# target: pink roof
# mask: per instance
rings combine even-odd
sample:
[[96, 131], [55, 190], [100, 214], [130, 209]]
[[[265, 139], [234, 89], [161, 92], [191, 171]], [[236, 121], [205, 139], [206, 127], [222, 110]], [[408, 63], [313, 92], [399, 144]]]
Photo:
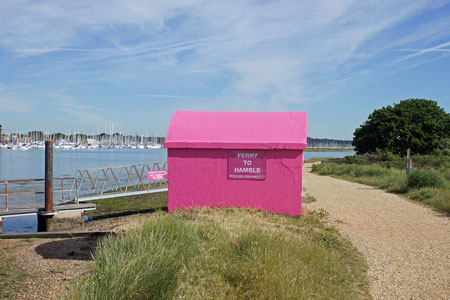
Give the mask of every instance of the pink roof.
[[164, 144], [165, 148], [202, 148], [235, 149], [306, 149], [307, 143], [307, 116], [306, 112], [218, 112], [196, 111], [177, 111], [172, 118], [168, 130], [166, 140]]

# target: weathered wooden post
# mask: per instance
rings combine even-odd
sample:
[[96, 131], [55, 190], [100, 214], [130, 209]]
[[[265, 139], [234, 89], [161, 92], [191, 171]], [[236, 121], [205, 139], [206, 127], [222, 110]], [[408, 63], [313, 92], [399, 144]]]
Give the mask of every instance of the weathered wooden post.
[[45, 195], [45, 205], [44, 210], [40, 209], [38, 213], [38, 231], [41, 232], [49, 231], [52, 219], [55, 213], [53, 210], [53, 141], [46, 141], [45, 144], [45, 189], [44, 187]]
[[[43, 209], [39, 209], [38, 214], [38, 231], [55, 231], [72, 229], [73, 228], [83, 226], [84, 222], [84, 215], [83, 210], [74, 209], [70, 210], [65, 209], [61, 209], [61, 206], [57, 206], [57, 209], [54, 209], [53, 204], [53, 141], [46, 141], [45, 144], [45, 206]], [[63, 189], [63, 185], [61, 185], [62, 193], [64, 193]]]
[[45, 144], [45, 207], [44, 212], [48, 213], [53, 211], [53, 142], [49, 141], [46, 141]]

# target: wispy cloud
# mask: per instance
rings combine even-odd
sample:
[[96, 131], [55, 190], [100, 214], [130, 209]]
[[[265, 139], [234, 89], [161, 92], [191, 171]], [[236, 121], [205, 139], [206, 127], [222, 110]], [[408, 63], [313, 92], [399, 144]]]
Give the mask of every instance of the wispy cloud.
[[70, 116], [75, 117], [75, 121], [79, 123], [81, 127], [95, 126], [99, 125], [108, 124], [115, 124], [118, 126], [122, 126], [121, 122], [116, 122], [104, 116], [101, 109], [92, 105], [85, 104], [81, 101], [75, 99], [61, 92], [54, 92], [52, 93], [48, 93], [49, 96], [55, 99], [53, 102], [57, 110], [58, 110]]
[[[417, 49], [405, 48], [397, 49], [398, 52], [414, 52], [411, 54], [405, 55], [401, 55], [391, 60], [386, 63], [380, 64], [376, 69], [386, 69], [390, 67], [395, 66], [403, 70], [412, 68], [435, 60], [440, 59], [447, 57], [446, 55], [442, 55], [442, 52], [448, 52], [449, 49], [444, 48], [450, 46], [450, 42], [446, 42], [438, 45], [426, 48], [421, 49]], [[413, 60], [418, 57], [425, 55], [426, 54], [439, 54], [432, 57], [428, 57], [427, 59], [423, 59], [419, 61], [414, 61], [405, 65], [398, 66], [401, 64]]]
[[138, 94], [134, 96], [141, 97], [156, 98], [183, 99], [197, 99], [201, 100], [202, 99], [206, 99], [211, 100], [209, 99], [214, 99], [213, 97], [209, 97], [193, 96], [184, 96], [176, 95], [158, 94]]
[[446, 49], [431, 47], [433, 48], [421, 49], [398, 49], [401, 51], [416, 52], [415, 56], [430, 52], [450, 52], [450, 49]]
[[55, 101], [55, 103], [58, 107], [63, 108], [65, 108], [75, 110], [82, 110], [86, 111], [88, 110], [93, 111], [91, 110], [96, 110], [94, 106], [88, 105], [84, 105], [79, 102], [77, 102], [66, 96], [59, 95], [58, 97], [59, 99]]
[[88, 102], [77, 94], [88, 86], [101, 93], [112, 94], [119, 90], [124, 97], [149, 98], [148, 102], [165, 99], [171, 107], [195, 108], [205, 106], [209, 109], [231, 108], [248, 109], [284, 109], [328, 98], [342, 87], [350, 86], [361, 77], [369, 77], [378, 72], [395, 72], [439, 59], [444, 59], [449, 51], [450, 19], [446, 13], [439, 13], [441, 7], [449, 8], [450, 0], [368, 0], [274, 1], [221, 1], [187, 0], [163, 1], [131, 0], [67, 1], [46, 0], [42, 1], [0, 1], [0, 62], [9, 75], [0, 75], [0, 79], [16, 80], [39, 87], [42, 83], [53, 86], [50, 82], [65, 90], [71, 101], [55, 100], [60, 110], [84, 122], [112, 122], [94, 107], [102, 105]]
[[435, 46], [427, 48], [421, 49], [410, 49], [412, 48], [406, 49], [408, 48], [398, 50], [403, 51], [414, 52], [414, 53], [404, 58], [405, 60], [408, 59], [421, 55], [432, 52], [449, 52], [450, 50], [450, 49], [449, 49], [445, 47], [450, 47], [450, 42], [446, 42]]
[[33, 105], [31, 102], [23, 100], [16, 98], [12, 98], [8, 96], [4, 96], [0, 94], [0, 109], [3, 113], [3, 111], [9, 112], [30, 113], [33, 111]]

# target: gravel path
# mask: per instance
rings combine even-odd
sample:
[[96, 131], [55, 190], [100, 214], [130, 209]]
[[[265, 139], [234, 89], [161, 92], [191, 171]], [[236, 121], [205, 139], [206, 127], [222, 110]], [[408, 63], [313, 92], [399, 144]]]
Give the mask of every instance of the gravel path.
[[371, 187], [326, 176], [320, 176], [310, 173], [311, 164], [304, 164], [303, 185], [307, 193], [316, 198], [316, 202], [303, 205], [313, 209], [322, 208], [330, 213], [330, 220], [344, 236], [350, 239], [358, 249], [366, 258], [369, 267], [368, 272], [372, 297], [376, 299], [450, 299], [450, 218], [418, 204], [410, 202], [398, 196]]
[[[18, 300], [43, 299], [47, 300], [56, 299], [61, 299], [61, 294], [67, 283], [71, 282], [83, 274], [89, 271], [93, 263], [92, 256], [97, 244], [97, 238], [85, 238], [57, 239], [12, 239], [0, 240], [0, 299], [13, 299]], [[145, 215], [134, 215], [122, 217], [88, 222], [83, 230], [112, 230], [119, 232], [136, 227]], [[14, 266], [13, 271], [14, 275], [3, 277], [3, 267]], [[4, 284], [4, 290], [1, 289]]]

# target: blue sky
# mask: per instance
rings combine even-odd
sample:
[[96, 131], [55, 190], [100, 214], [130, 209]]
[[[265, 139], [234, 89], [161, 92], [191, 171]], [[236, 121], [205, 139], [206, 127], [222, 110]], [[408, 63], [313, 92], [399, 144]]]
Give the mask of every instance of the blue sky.
[[373, 110], [410, 98], [425, 98], [437, 101], [440, 106], [450, 113], [450, 1], [381, 0], [371, 1], [203, 1], [77, 0], [0, 1], [0, 122], [6, 132], [32, 130], [95, 133], [114, 126], [114, 132], [165, 135], [172, 114], [177, 110], [286, 111], [308, 111], [308, 136], [351, 139], [354, 131]]

